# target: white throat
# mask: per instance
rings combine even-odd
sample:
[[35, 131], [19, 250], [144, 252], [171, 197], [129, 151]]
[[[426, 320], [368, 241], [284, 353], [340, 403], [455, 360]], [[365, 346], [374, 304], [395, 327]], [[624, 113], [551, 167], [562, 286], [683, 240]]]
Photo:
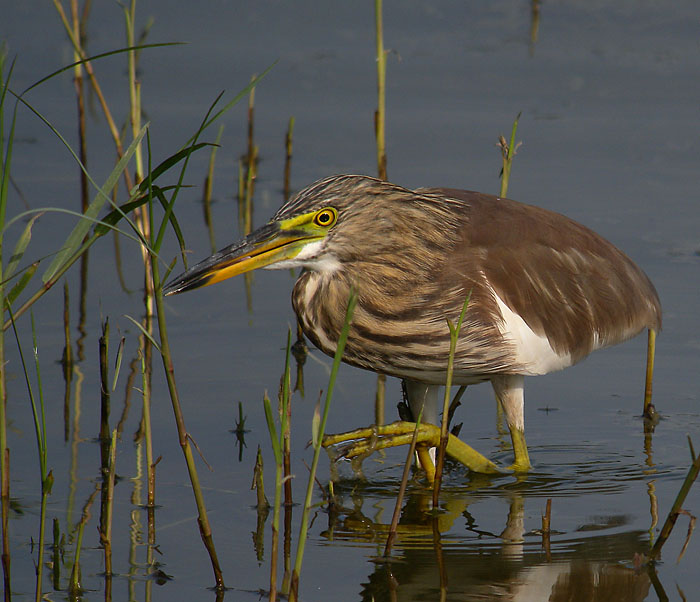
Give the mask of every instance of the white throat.
[[316, 271], [326, 275], [331, 274], [340, 269], [340, 263], [335, 256], [329, 253], [323, 253], [324, 241], [320, 240], [305, 245], [296, 257], [278, 262], [267, 266], [262, 269], [287, 269], [301, 267]]

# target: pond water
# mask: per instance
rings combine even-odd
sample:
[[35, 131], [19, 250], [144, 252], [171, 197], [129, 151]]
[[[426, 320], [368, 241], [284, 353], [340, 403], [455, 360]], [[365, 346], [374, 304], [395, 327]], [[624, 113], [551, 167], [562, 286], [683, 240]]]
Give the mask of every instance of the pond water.
[[[484, 478], [450, 465], [441, 497], [443, 512], [435, 524], [426, 517], [431, 495], [418, 475], [409, 484], [392, 560], [381, 559], [405, 458], [404, 448], [368, 457], [360, 473], [322, 458], [318, 480], [325, 486], [333, 475], [338, 505], [314, 510], [300, 583], [302, 600], [692, 600], [700, 588], [698, 539], [694, 536], [679, 563], [688, 518], [682, 515], [654, 573], [634, 570], [634, 560], [655, 539], [691, 463], [687, 435], [700, 442], [700, 410], [697, 381], [700, 352], [700, 208], [697, 189], [700, 104], [699, 12], [696, 0], [388, 3], [384, 7], [384, 38], [387, 49], [387, 144], [389, 180], [408, 187], [447, 186], [498, 193], [500, 162], [496, 141], [522, 110], [509, 196], [566, 214], [599, 232], [629, 254], [654, 281], [664, 307], [664, 328], [658, 340], [654, 395], [662, 419], [651, 436], [644, 434], [642, 409], [645, 338], [596, 353], [575, 368], [527, 381], [526, 425], [534, 471], [526, 477]], [[188, 42], [141, 52], [139, 74], [155, 163], [173, 153], [190, 137], [221, 89], [229, 99], [277, 60], [255, 92], [255, 142], [260, 149], [253, 224], [261, 225], [282, 203], [285, 130], [294, 115], [293, 190], [333, 173], [376, 173], [373, 121], [376, 89], [373, 5], [336, 2], [175, 3], [156, 0], [137, 3], [140, 27], [154, 17], [146, 42]], [[125, 337], [124, 359], [112, 401], [111, 427], [119, 427], [114, 519], [112, 599], [213, 600], [211, 567], [197, 529], [196, 510], [159, 361], [153, 362], [153, 437], [157, 466], [155, 565], [149, 565], [142, 444], [133, 442], [141, 420], [138, 330], [128, 318], [143, 317], [141, 257], [133, 241], [121, 239], [122, 287], [111, 237], [104, 237], [90, 252], [84, 300], [78, 265], [68, 272], [72, 342], [77, 361], [68, 401], [60, 362], [64, 347], [62, 282], [34, 307], [47, 417], [49, 461], [56, 482], [49, 500], [47, 538], [54, 518], [67, 538], [56, 590], [47, 567], [43, 590], [49, 599], [64, 599], [82, 510], [100, 480], [98, 343], [102, 320], [110, 318], [112, 363], [120, 337]], [[273, 495], [274, 462], [263, 412], [263, 392], [278, 392], [287, 331], [296, 322], [288, 299], [295, 278], [287, 272], [263, 272], [221, 284], [167, 300], [170, 341], [187, 428], [213, 470], [197, 459], [214, 538], [227, 587], [224, 599], [265, 600], [270, 568], [270, 516], [264, 527], [264, 549], [256, 543], [256, 493], [250, 489], [257, 447], [262, 448], [268, 497]], [[12, 508], [10, 523], [13, 599], [33, 598], [40, 498], [39, 473], [31, 411], [14, 337], [7, 333], [7, 366]], [[78, 168], [59, 140], [35, 115], [19, 110], [8, 216], [42, 206], [79, 210]], [[72, 61], [72, 51], [54, 8], [32, 0], [4, 9], [0, 33], [15, 64], [11, 87], [18, 91]], [[219, 248], [240, 237], [236, 201], [238, 158], [246, 151], [246, 101], [226, 114], [214, 179], [214, 238]], [[302, 502], [312, 452], [306, 448], [314, 405], [328, 381], [331, 360], [312, 348], [303, 368], [304, 392], [293, 394], [292, 463], [294, 501]], [[455, 420], [466, 423], [460, 436], [488, 456], [507, 464], [510, 457], [488, 385], [469, 387]], [[327, 427], [334, 433], [374, 422], [375, 375], [342, 366]], [[209, 151], [193, 156], [176, 209], [192, 259], [212, 252], [201, 201]], [[26, 99], [77, 148], [76, 106], [71, 73], [67, 72], [28, 93]], [[86, 526], [81, 557], [84, 599], [106, 598], [97, 500]], [[102, 1], [92, 6], [86, 44], [93, 55], [125, 46], [122, 8]], [[96, 99], [88, 94], [88, 168], [97, 183], [110, 173], [115, 153]], [[37, 223], [23, 264], [56, 252], [76, 221], [70, 214], [45, 213]], [[94, 64], [119, 126], [127, 116], [126, 59], [123, 53]], [[401, 397], [398, 381], [387, 379], [387, 421]], [[246, 419], [245, 445], [240, 451], [234, 434], [240, 402]], [[29, 314], [18, 321], [25, 354], [32, 347]], [[552, 534], [546, 546], [539, 529], [550, 498]], [[700, 514], [700, 494], [695, 487], [684, 505], [692, 515]], [[296, 548], [300, 506], [291, 508], [292, 550]], [[173, 236], [162, 255], [167, 263], [178, 253]], [[22, 229], [17, 224], [7, 233], [10, 250]]]

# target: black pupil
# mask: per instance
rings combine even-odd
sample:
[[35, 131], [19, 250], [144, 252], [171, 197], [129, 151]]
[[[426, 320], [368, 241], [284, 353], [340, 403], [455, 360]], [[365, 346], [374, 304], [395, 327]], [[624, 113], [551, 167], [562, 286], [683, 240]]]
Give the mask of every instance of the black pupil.
[[329, 214], [324, 212], [320, 214], [318, 219], [321, 224], [325, 224], [329, 222], [330, 218]]

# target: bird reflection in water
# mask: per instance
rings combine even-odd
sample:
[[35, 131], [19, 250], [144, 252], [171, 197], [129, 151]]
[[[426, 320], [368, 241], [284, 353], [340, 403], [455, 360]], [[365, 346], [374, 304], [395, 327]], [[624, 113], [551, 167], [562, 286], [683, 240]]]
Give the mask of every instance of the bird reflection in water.
[[[502, 530], [493, 532], [479, 527], [477, 503], [484, 500], [463, 490], [444, 490], [440, 514], [430, 514], [431, 496], [429, 491], [417, 489], [412, 490], [403, 508], [393, 555], [387, 559], [381, 555], [390, 526], [382, 520], [382, 501], [376, 501], [376, 492], [366, 498], [373, 498], [371, 518], [363, 510], [363, 488], [356, 483], [346, 494], [351, 500], [351, 507], [343, 508], [341, 504], [329, 519], [329, 528], [322, 534], [334, 545], [361, 545], [376, 546], [377, 554], [370, 564], [373, 569], [362, 589], [362, 600], [380, 602], [427, 600], [497, 600], [517, 602], [549, 601], [612, 602], [640, 602], [647, 598], [652, 584], [648, 570], [637, 571], [620, 563], [621, 559], [630, 561], [637, 551], [648, 548], [647, 534], [641, 530], [585, 536], [616, 528], [626, 521], [625, 517], [597, 517], [595, 524], [585, 525], [567, 537], [560, 533], [549, 557], [544, 551], [540, 532], [525, 530], [525, 497], [516, 491], [498, 499], [508, 507]], [[335, 490], [341, 494], [350, 484], [336, 484]], [[388, 507], [394, 502], [387, 498]]]

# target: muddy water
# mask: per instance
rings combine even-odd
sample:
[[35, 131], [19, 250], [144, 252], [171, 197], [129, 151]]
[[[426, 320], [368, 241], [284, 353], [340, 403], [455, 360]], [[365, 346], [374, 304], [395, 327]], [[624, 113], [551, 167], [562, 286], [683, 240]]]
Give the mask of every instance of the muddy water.
[[[303, 600], [618, 600], [693, 599], [699, 586], [697, 538], [678, 564], [688, 518], [682, 516], [655, 573], [634, 571], [634, 559], [654, 540], [690, 464], [686, 435], [700, 441], [697, 369], [700, 354], [697, 159], [698, 83], [697, 6], [688, 2], [555, 2], [532, 7], [528, 2], [406, 3], [385, 5], [385, 40], [388, 56], [387, 135], [390, 179], [406, 186], [451, 186], [497, 193], [500, 158], [494, 143], [521, 110], [519, 147], [508, 196], [566, 213], [614, 241], [645, 269], [657, 286], [664, 308], [664, 328], [658, 343], [655, 402], [663, 417], [652, 436], [645, 435], [640, 417], [644, 355], [643, 338], [596, 354], [571, 370], [527, 381], [526, 424], [534, 470], [527, 478], [482, 478], [450, 466], [437, 523], [426, 518], [429, 494], [418, 476], [410, 485], [391, 562], [381, 560], [405, 453], [402, 449], [366, 459], [359, 473], [348, 464], [321, 463], [320, 482], [335, 478], [336, 508], [315, 512], [300, 583]], [[137, 6], [141, 19], [156, 18], [148, 42], [189, 41], [188, 45], [143, 51], [139, 73], [156, 162], [183, 145], [222, 88], [231, 96], [255, 74], [280, 60], [256, 91], [255, 138], [261, 156], [253, 222], [260, 225], [281, 203], [285, 126], [295, 116], [293, 189], [335, 172], [376, 173], [372, 118], [375, 105], [373, 14], [370, 5], [259, 2], [249, 8], [220, 2], [199, 6], [145, 1]], [[139, 256], [131, 241], [122, 240], [123, 288], [119, 284], [113, 244], [106, 238], [91, 251], [83, 313], [78, 269], [69, 273], [73, 346], [79, 360], [64, 413], [62, 290], [51, 291], [35, 308], [49, 431], [49, 463], [56, 480], [48, 512], [67, 536], [58, 587], [64, 589], [74, 553], [76, 524], [99, 476], [99, 380], [97, 352], [101, 318], [111, 318], [113, 358], [120, 335], [125, 337], [125, 357], [112, 404], [111, 426], [120, 428], [114, 522], [114, 599], [211, 599], [211, 570], [197, 531], [195, 510], [159, 364], [154, 364], [154, 454], [162, 457], [157, 474], [155, 573], [148, 563], [142, 446], [132, 441], [140, 422], [139, 376], [128, 382], [139, 332], [124, 315], [142, 316]], [[257, 445], [263, 449], [268, 496], [272, 496], [273, 461], [262, 410], [262, 392], [278, 390], [287, 326], [295, 324], [288, 298], [294, 279], [286, 272], [254, 274], [248, 291], [242, 278], [167, 301], [176, 373], [189, 430], [214, 472], [199, 464], [212, 526], [230, 598], [256, 600], [269, 585], [269, 518], [262, 548], [250, 536], [256, 529], [255, 493], [249, 490]], [[10, 521], [13, 589], [18, 600], [32, 596], [40, 495], [33, 425], [18, 355], [10, 337], [7, 370], [14, 511]], [[44, 206], [78, 207], [78, 171], [61, 143], [25, 110], [19, 115], [9, 215]], [[5, 12], [0, 34], [17, 60], [12, 85], [19, 91], [72, 59], [57, 16], [42, 3], [24, 2]], [[235, 200], [237, 161], [247, 145], [244, 105], [227, 114], [214, 183], [215, 243], [221, 247], [239, 236]], [[293, 444], [294, 501], [302, 501], [309, 461], [310, 419], [320, 390], [326, 387], [330, 360], [312, 349], [304, 367], [304, 394], [294, 393]], [[470, 387], [455, 420], [464, 422], [462, 437], [490, 457], [508, 464], [510, 457], [488, 387]], [[374, 422], [375, 376], [342, 368], [327, 429], [333, 433]], [[208, 255], [209, 242], [200, 200], [208, 155], [194, 157], [176, 210], [194, 258]], [[31, 92], [27, 98], [75, 145], [74, 88], [68, 73]], [[99, 509], [93, 505], [81, 555], [85, 599], [104, 599], [103, 557], [96, 531]], [[88, 35], [91, 53], [122, 46], [121, 8], [103, 2], [93, 8]], [[89, 97], [88, 166], [99, 183], [111, 170], [113, 151], [94, 99]], [[74, 223], [70, 216], [47, 213], [37, 224], [27, 258], [39, 258], [56, 250]], [[126, 115], [125, 60], [116, 56], [95, 65], [119, 121]], [[239, 451], [234, 434], [240, 401], [246, 418], [245, 446]], [[393, 420], [400, 388], [391, 379], [387, 387], [387, 420]], [[552, 499], [552, 532], [547, 543], [540, 531], [547, 500]], [[32, 332], [25, 316], [19, 334], [28, 351]], [[692, 490], [685, 509], [698, 515], [700, 496]], [[55, 600], [64, 597], [46, 576], [43, 589]], [[292, 508], [293, 550], [300, 511]], [[165, 261], [176, 255], [175, 242], [170, 240]]]

